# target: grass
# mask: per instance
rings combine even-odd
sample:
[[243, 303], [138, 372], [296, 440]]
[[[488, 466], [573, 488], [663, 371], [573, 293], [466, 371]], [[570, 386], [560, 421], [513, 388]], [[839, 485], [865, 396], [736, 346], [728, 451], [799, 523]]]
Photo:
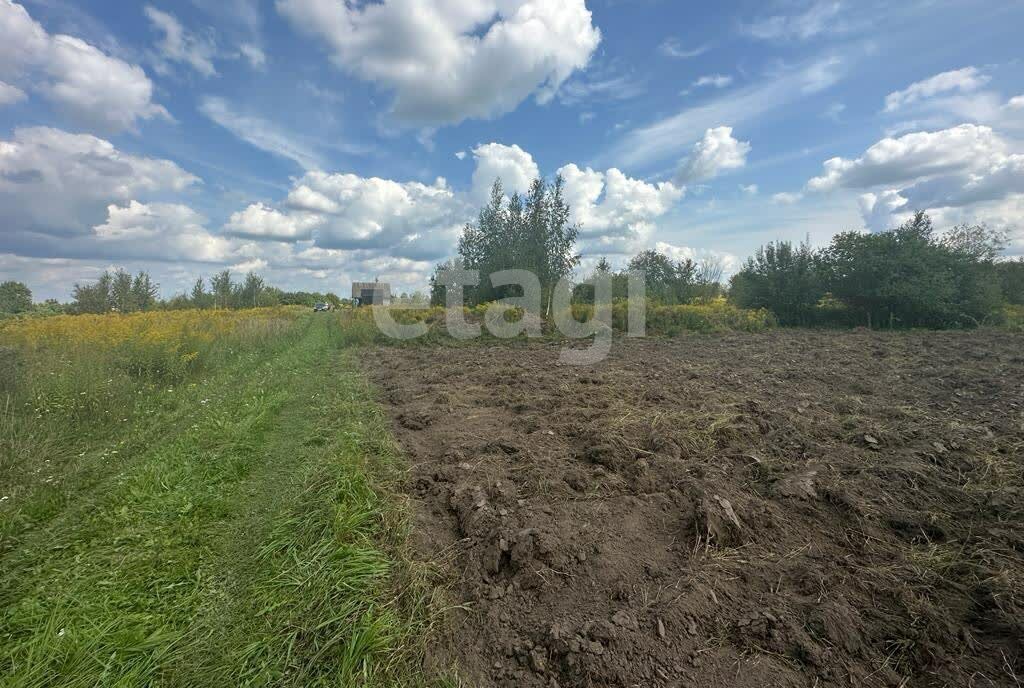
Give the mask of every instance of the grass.
[[[24, 354], [0, 421], [0, 460], [0, 668], [6, 686], [320, 686], [420, 686], [440, 684], [422, 673], [422, 651], [431, 619], [427, 574], [408, 557], [406, 512], [393, 487], [402, 467], [371, 388], [359, 373], [344, 328], [336, 317], [295, 316], [268, 337], [251, 322], [222, 337], [223, 351], [204, 351], [194, 370], [173, 372], [135, 366], [114, 375], [119, 356], [104, 348], [98, 352], [58, 346]], [[68, 377], [91, 366], [103, 373], [75, 383]], [[63, 357], [64, 365], [51, 376], [45, 368]]]

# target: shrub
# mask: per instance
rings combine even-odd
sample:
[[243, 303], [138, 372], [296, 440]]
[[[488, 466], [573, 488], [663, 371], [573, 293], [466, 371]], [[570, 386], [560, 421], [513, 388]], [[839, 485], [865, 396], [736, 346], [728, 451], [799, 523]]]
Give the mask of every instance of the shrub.
[[795, 247], [789, 242], [769, 243], [761, 248], [730, 281], [730, 299], [741, 308], [770, 310], [782, 325], [811, 325], [819, 314], [816, 310], [818, 303], [824, 295], [817, 258], [807, 242]]

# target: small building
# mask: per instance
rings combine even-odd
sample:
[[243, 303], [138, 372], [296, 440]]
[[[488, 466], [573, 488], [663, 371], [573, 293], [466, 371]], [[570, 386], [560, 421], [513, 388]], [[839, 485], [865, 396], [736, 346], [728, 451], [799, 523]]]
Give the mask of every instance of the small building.
[[354, 282], [352, 286], [352, 300], [355, 305], [362, 306], [390, 306], [392, 301], [390, 284], [376, 281], [373, 282]]

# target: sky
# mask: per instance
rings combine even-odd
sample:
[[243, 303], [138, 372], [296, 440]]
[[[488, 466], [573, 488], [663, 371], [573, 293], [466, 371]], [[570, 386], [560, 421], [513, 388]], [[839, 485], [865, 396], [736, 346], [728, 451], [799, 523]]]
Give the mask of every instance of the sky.
[[1024, 2], [970, 0], [769, 0], [709, 3], [648, 0], [154, 0], [149, 4], [103, 0], [0, 0], [0, 279], [24, 280], [37, 298], [68, 299], [74, 284], [91, 281], [106, 269], [147, 270], [168, 297], [227, 267], [239, 275], [253, 269], [281, 288], [346, 293], [351, 281], [380, 278], [397, 292], [425, 289], [434, 264], [448, 257], [497, 176], [508, 191], [524, 191], [533, 177], [562, 175], [580, 234], [581, 274], [605, 256], [617, 267], [648, 247], [682, 258], [719, 260], [730, 274], [764, 242], [809, 240], [820, 247], [841, 230], [881, 231], [926, 208], [939, 228], [979, 222], [1009, 233], [1008, 255], [1024, 254], [1024, 76], [1019, 31], [1024, 24]]

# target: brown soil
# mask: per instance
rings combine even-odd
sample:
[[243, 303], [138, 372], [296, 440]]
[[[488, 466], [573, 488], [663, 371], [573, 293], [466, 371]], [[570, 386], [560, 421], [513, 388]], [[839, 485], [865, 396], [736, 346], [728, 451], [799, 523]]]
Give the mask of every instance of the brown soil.
[[425, 559], [448, 562], [456, 611], [450, 615], [451, 632], [433, 647], [437, 663], [455, 662], [468, 686], [1020, 686], [1024, 666], [1024, 338], [1004, 333], [913, 333], [779, 331], [763, 335], [687, 336], [672, 340], [618, 340], [608, 361], [589, 369], [559, 365], [556, 343], [379, 349], [367, 364], [393, 417], [395, 432], [409, 457], [417, 552]]

